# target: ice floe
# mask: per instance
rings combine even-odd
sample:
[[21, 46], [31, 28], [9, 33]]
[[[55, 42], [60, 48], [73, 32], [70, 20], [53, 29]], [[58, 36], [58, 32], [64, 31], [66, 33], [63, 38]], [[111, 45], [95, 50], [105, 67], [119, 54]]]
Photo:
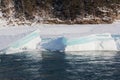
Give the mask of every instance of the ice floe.
[[13, 43], [12, 43], [7, 47], [5, 52], [7, 53], [7, 54], [20, 52], [32, 50], [36, 50], [41, 41], [40, 34], [39, 35], [40, 31], [38, 30], [37, 30], [33, 31], [33, 32], [18, 40]]

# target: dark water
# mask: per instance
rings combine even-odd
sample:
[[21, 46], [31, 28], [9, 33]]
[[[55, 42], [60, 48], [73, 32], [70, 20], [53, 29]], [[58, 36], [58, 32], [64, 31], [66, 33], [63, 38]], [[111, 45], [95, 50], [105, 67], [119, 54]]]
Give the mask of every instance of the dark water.
[[1, 55], [0, 58], [0, 80], [120, 80], [120, 53], [118, 52], [80, 52], [68, 53], [52, 52], [25, 52], [27, 53], [22, 53], [6, 55]]

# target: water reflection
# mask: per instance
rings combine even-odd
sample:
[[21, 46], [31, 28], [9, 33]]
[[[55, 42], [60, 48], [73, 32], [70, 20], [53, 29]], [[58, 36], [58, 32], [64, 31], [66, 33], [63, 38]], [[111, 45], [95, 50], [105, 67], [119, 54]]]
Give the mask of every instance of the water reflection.
[[33, 57], [30, 58], [31, 55], [33, 55], [33, 54], [29, 54], [29, 57], [27, 53], [19, 53], [17, 54], [5, 55], [1, 55], [0, 58], [1, 59], [0, 66], [0, 79], [5, 80], [25, 80], [30, 79], [28, 80], [33, 80], [34, 76], [37, 74], [38, 74], [37, 68], [38, 70], [39, 68], [39, 66], [35, 60], [36, 59], [31, 58]]
[[43, 58], [41, 62], [41, 66], [42, 66], [39, 71], [40, 72], [40, 76], [42, 79], [43, 80], [69, 80], [67, 79], [68, 77], [67, 78], [68, 74], [66, 70], [66, 69], [70, 67], [70, 66], [67, 62], [67, 60], [65, 60], [65, 54], [64, 53], [56, 52], [58, 53], [54, 52], [50, 53], [49, 51], [49, 54], [45, 52], [43, 52], [42, 56]]
[[[70, 60], [70, 63], [72, 67], [73, 65], [73, 70], [75, 70], [70, 72], [75, 72], [78, 74], [75, 76], [79, 78], [77, 80], [81, 79], [82, 80], [113, 80], [120, 79], [118, 75], [120, 75], [118, 71], [119, 71], [118, 67], [120, 64], [120, 62], [116, 60], [119, 60], [120, 60], [120, 58], [118, 58], [119, 54], [118, 56], [119, 53], [120, 52], [69, 52], [71, 53], [67, 53], [66, 52], [67, 56], [66, 58]], [[118, 64], [115, 63], [117, 62]], [[117, 59], [116, 58], [117, 56]]]
[[36, 51], [38, 52], [28, 52], [15, 54], [7, 55], [0, 55], [0, 80], [119, 80], [120, 78], [120, 57], [120, 53], [118, 52], [70, 52], [66, 53], [54, 52], [42, 52]]

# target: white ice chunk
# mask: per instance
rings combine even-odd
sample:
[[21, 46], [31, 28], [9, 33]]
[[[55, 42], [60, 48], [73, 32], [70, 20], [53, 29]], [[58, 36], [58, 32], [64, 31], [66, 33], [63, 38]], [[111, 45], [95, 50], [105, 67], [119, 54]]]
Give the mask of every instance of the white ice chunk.
[[67, 41], [67, 45], [65, 49], [65, 51], [94, 51], [92, 50], [97, 51], [117, 51], [118, 50], [117, 45], [115, 39], [111, 36], [112, 35], [108, 33], [106, 34], [98, 34], [92, 35], [85, 37], [75, 39], [69, 40]]
[[37, 30], [31, 33], [19, 40], [15, 42], [10, 45], [9, 46], [6, 50], [6, 52], [7, 54], [19, 52], [30, 50], [36, 50], [41, 41], [40, 35], [39, 32], [41, 31]]
[[64, 51], [65, 47], [66, 47], [65, 42], [66, 44], [66, 39], [63, 37], [59, 37], [55, 39], [53, 39], [51, 40], [43, 44], [42, 43], [42, 48], [43, 48], [50, 51]]

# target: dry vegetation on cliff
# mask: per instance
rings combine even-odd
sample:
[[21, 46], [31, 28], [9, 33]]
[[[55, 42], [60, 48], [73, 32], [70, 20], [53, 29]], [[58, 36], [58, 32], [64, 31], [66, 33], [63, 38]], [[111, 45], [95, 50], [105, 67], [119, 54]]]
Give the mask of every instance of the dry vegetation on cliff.
[[60, 23], [75, 24], [73, 23], [82, 24], [90, 24], [107, 23], [112, 23], [115, 19], [119, 19], [120, 17], [120, 0], [1, 0], [0, 5], [1, 11], [2, 11], [4, 15], [3, 16], [7, 18], [18, 19], [21, 21], [29, 20], [29, 21], [33, 22], [38, 21], [36, 22], [47, 23], [56, 23], [56, 24]]

